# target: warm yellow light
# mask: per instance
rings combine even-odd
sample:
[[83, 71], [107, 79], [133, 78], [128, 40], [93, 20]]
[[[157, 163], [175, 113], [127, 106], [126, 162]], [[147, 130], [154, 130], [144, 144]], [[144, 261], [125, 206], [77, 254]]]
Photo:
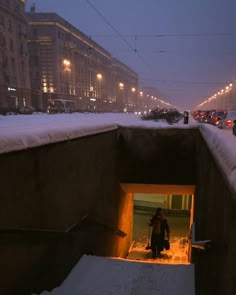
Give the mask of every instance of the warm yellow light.
[[130, 90], [133, 92], [137, 91], [136, 90], [134, 87]]
[[119, 88], [122, 89], [124, 88], [124, 84], [120, 82], [119, 84]]
[[71, 67], [69, 66], [71, 66], [71, 62], [67, 59], [65, 59], [63, 60], [64, 70], [70, 72], [71, 71]]
[[97, 79], [101, 80], [102, 78], [102, 74], [98, 73], [97, 75]]
[[65, 66], [70, 66], [70, 61], [66, 59], [65, 60], [64, 58], [63, 63]]

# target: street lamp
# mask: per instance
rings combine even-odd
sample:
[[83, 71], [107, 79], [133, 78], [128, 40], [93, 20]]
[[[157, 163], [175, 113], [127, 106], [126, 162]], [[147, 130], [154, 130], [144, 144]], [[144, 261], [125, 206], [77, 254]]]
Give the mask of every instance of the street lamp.
[[98, 81], [99, 81], [98, 95], [99, 103], [99, 111], [101, 111], [101, 103], [102, 95], [101, 86], [101, 82], [103, 77], [101, 73], [98, 73], [96, 76]]
[[124, 87], [124, 83], [120, 82], [119, 84], [119, 88], [121, 92], [120, 101], [120, 109], [123, 113], [123, 99], [124, 91], [123, 93]]
[[120, 82], [119, 85], [119, 87], [122, 91], [124, 88], [124, 84]]
[[132, 94], [131, 103], [130, 102], [131, 106], [130, 106], [132, 111], [134, 111], [134, 108], [136, 99], [135, 95], [136, 91], [136, 89], [137, 88], [133, 87], [131, 89], [133, 96]]
[[67, 97], [69, 96], [70, 92], [70, 76], [71, 68], [71, 64], [70, 60], [66, 59], [63, 60], [63, 64], [65, 75], [65, 81], [67, 93]]
[[71, 71], [71, 64], [70, 60], [66, 59], [63, 60], [64, 70], [67, 71]]

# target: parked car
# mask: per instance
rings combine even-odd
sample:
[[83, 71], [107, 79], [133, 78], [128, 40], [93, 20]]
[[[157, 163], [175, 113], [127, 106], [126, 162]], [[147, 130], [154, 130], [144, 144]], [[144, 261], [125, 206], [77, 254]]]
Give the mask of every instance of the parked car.
[[233, 128], [233, 121], [236, 120], [236, 111], [227, 111], [225, 117], [224, 117], [220, 120], [218, 124], [218, 128], [224, 129], [228, 129]]
[[233, 123], [232, 132], [233, 130], [233, 135], [235, 135], [236, 137], [236, 120], [234, 120]]
[[34, 110], [33, 107], [29, 106], [22, 106], [24, 107], [20, 107], [18, 110], [18, 113], [21, 114], [32, 114]]

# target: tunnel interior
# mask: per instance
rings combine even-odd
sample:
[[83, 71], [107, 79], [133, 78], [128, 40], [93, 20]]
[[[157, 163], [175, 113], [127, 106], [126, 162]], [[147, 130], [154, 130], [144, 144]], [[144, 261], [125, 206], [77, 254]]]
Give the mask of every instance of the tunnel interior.
[[[154, 206], [158, 199], [157, 195], [159, 195], [159, 204], [170, 218], [174, 220], [173, 215], [179, 212], [179, 216], [184, 214], [189, 217], [188, 228], [181, 240], [186, 241], [189, 229], [193, 220], [193, 207], [196, 177], [196, 141], [197, 135], [196, 130], [189, 130], [167, 129], [127, 128], [121, 128], [119, 131], [119, 138], [120, 152], [119, 156], [121, 185], [122, 189], [127, 192], [132, 193], [134, 201], [133, 207], [134, 209], [133, 216], [133, 228], [137, 233], [137, 226], [135, 221], [140, 222], [138, 217], [137, 208], [140, 212], [141, 205], [138, 209], [137, 203], [145, 203], [145, 198], [147, 207]], [[152, 204], [146, 201], [156, 194], [156, 199]], [[174, 246], [176, 236], [170, 236]], [[142, 202], [137, 200], [139, 194], [143, 198]], [[144, 216], [142, 216], [143, 222], [146, 222]], [[142, 223], [140, 226], [140, 232], [142, 232]], [[146, 226], [146, 233], [150, 234]], [[192, 259], [188, 256], [188, 263]], [[149, 208], [149, 213], [154, 211]], [[176, 228], [173, 224], [171, 228]], [[141, 247], [145, 247], [142, 242]], [[140, 239], [139, 236], [134, 238]]]
[[133, 194], [133, 216], [132, 243], [127, 256], [127, 259], [141, 262], [146, 261], [152, 261], [153, 263], [151, 248], [151, 229], [148, 225], [149, 220], [154, 213], [157, 207], [162, 208], [164, 214], [168, 221], [170, 228], [170, 249], [162, 252], [161, 259], [153, 261], [160, 264], [186, 264], [191, 263], [191, 257], [189, 251], [189, 246], [188, 241], [191, 226], [193, 221], [194, 192], [195, 188], [194, 186], [178, 186], [168, 185], [126, 184], [121, 184], [123, 189]]

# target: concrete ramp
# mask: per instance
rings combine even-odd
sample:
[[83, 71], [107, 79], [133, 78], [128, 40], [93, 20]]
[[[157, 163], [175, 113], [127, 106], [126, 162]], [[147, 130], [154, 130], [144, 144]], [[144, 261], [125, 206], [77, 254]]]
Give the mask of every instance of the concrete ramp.
[[97, 294], [108, 295], [190, 295], [195, 295], [194, 280], [194, 265], [168, 265], [140, 262], [135, 262], [117, 258], [110, 258], [91, 256], [83, 256], [71, 272], [62, 285], [50, 292], [42, 292], [41, 295], [51, 294], [50, 295], [93, 295]]

